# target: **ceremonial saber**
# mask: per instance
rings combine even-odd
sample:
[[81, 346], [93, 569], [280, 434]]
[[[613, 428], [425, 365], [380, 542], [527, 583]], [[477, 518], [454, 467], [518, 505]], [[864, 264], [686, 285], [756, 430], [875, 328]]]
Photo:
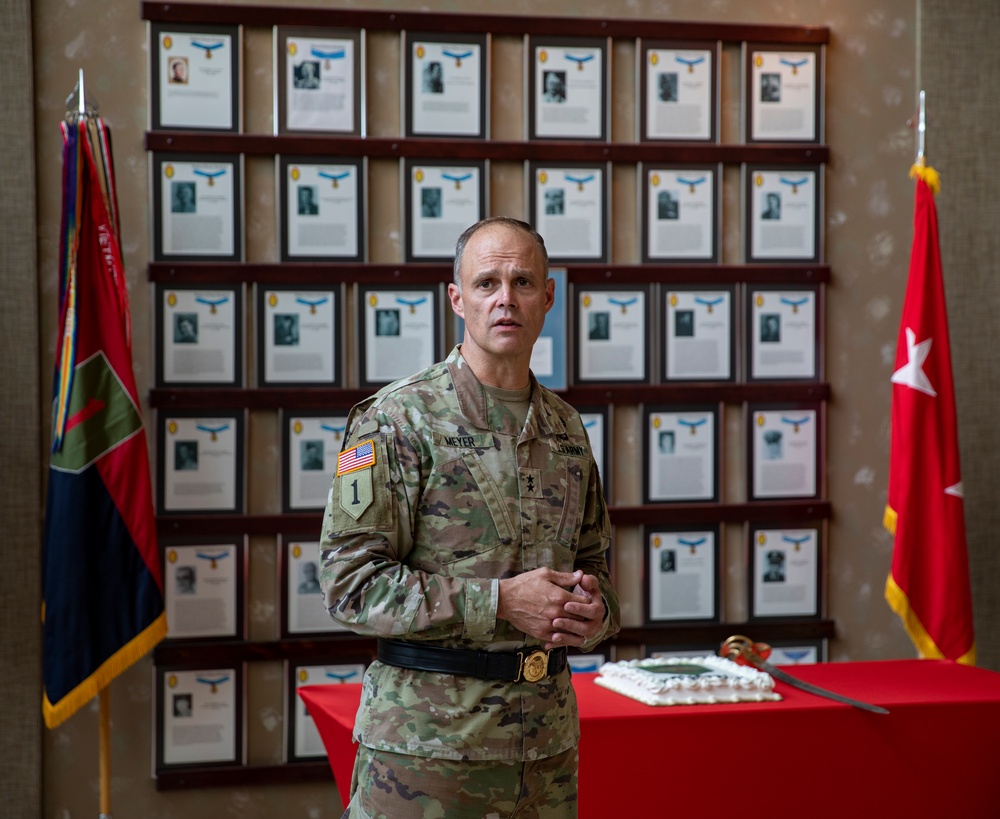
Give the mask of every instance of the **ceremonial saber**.
[[801, 680], [770, 664], [766, 660], [771, 650], [769, 645], [762, 643], [755, 643], [744, 635], [734, 635], [725, 640], [720, 647], [719, 655], [723, 657], [755, 668], [769, 674], [776, 679], [808, 693], [852, 706], [875, 714], [890, 714], [887, 709], [840, 694]]

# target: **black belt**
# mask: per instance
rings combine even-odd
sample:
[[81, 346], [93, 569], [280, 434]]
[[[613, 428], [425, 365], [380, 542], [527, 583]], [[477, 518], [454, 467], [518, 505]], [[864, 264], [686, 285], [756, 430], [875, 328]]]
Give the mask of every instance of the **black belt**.
[[379, 661], [394, 666], [418, 670], [452, 674], [490, 680], [537, 682], [545, 678], [559, 674], [567, 665], [567, 650], [563, 647], [546, 651], [539, 649], [525, 649], [513, 652], [495, 652], [437, 647], [379, 638], [377, 642], [377, 657]]

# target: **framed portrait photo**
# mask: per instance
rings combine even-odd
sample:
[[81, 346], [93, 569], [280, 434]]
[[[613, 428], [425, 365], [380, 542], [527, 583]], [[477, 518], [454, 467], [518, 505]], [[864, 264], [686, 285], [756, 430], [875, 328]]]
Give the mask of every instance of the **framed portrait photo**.
[[817, 401], [782, 405], [748, 404], [749, 434], [749, 456], [747, 460], [750, 472], [748, 480], [750, 500], [784, 498], [820, 498], [820, 448], [823, 438], [821, 405]]
[[192, 668], [184, 666], [155, 666], [155, 719], [156, 731], [155, 772], [177, 767], [213, 767], [243, 764], [244, 746], [244, 668], [242, 664], [235, 666]]
[[416, 285], [408, 288], [391, 285], [358, 284], [357, 299], [359, 342], [359, 380], [362, 387], [380, 386], [413, 374], [433, 364], [442, 354], [441, 291], [439, 285]]
[[299, 697], [298, 692], [302, 686], [335, 685], [361, 683], [367, 666], [363, 661], [350, 662], [345, 658], [330, 658], [329, 664], [311, 664], [305, 665], [286, 661], [288, 676], [285, 716], [286, 736], [286, 761], [291, 762], [307, 761], [325, 758], [327, 754], [321, 737], [304, 701]]
[[169, 628], [167, 639], [202, 640], [242, 640], [245, 634], [246, 539], [199, 538], [167, 541], [162, 544], [162, 565], [165, 606]]
[[485, 139], [488, 135], [490, 35], [469, 33], [453, 34], [404, 31], [401, 38], [403, 49], [403, 80], [402, 87], [403, 119], [406, 137], [431, 136]]
[[263, 387], [286, 386], [292, 385], [338, 387], [343, 382], [343, 285], [312, 288], [285, 284], [256, 284], [255, 288], [256, 304], [257, 384]]
[[488, 199], [488, 168], [486, 160], [460, 163], [441, 160], [417, 160], [403, 159], [403, 208], [406, 230], [406, 261], [411, 262], [452, 262], [457, 241], [464, 230], [485, 216]]
[[204, 261], [237, 262], [243, 259], [243, 205], [242, 190], [243, 160], [241, 155], [233, 154], [200, 155], [156, 153], [151, 154], [152, 172], [153, 256], [155, 261]]
[[296, 156], [280, 156], [277, 161], [280, 258], [283, 262], [310, 261], [364, 261], [366, 254], [366, 191], [367, 187], [366, 162], [363, 158], [327, 158]]
[[640, 40], [637, 54], [639, 99], [637, 105], [641, 139], [645, 141], [664, 140], [691, 142], [718, 142], [719, 99], [718, 68], [721, 58], [721, 42], [676, 42]]
[[204, 414], [196, 411], [175, 410], [157, 412], [157, 506], [159, 514], [202, 513], [243, 513], [245, 476], [244, 468], [245, 438], [244, 412]]
[[785, 640], [771, 641], [769, 644], [772, 650], [768, 662], [775, 666], [808, 665], [827, 661], [827, 641], [823, 639], [791, 639]]
[[823, 135], [823, 104], [824, 50], [822, 46], [785, 46], [779, 50], [769, 46], [744, 43], [744, 59], [746, 113], [746, 141], [750, 143], [761, 142], [821, 142]]
[[627, 286], [590, 285], [574, 288], [575, 383], [605, 382], [645, 382], [649, 380], [651, 309], [650, 289], [648, 285]]
[[321, 133], [363, 136], [365, 131], [363, 115], [365, 50], [365, 31], [349, 29], [296, 28], [278, 26], [275, 30], [275, 83], [276, 101], [275, 134]]
[[677, 526], [648, 526], [643, 530], [646, 549], [645, 574], [645, 619], [647, 625], [676, 621], [717, 621], [720, 615], [719, 582], [720, 527], [716, 524], [705, 528]]
[[544, 238], [550, 261], [555, 263], [588, 262], [607, 262], [609, 253], [608, 225], [610, 218], [610, 163], [579, 163], [575, 164], [530, 162], [526, 164], [529, 221]]
[[532, 349], [530, 368], [540, 384], [554, 390], [564, 390], [568, 385], [568, 292], [567, 273], [565, 268], [549, 268], [549, 275], [555, 282], [553, 306], [546, 315], [542, 330]]
[[160, 386], [242, 386], [244, 378], [243, 354], [244, 342], [242, 287], [156, 283], [155, 288], [155, 343], [156, 383]]
[[684, 167], [640, 166], [639, 178], [645, 181], [640, 203], [642, 218], [642, 262], [716, 263], [719, 259], [719, 205], [721, 198], [722, 166]]
[[643, 502], [647, 504], [671, 502], [717, 502], [719, 498], [721, 451], [720, 406], [713, 405], [648, 405], [643, 408], [643, 425], [644, 467]]
[[286, 638], [322, 634], [347, 634], [349, 630], [332, 619], [325, 606], [319, 582], [320, 544], [315, 535], [302, 537], [284, 533], [280, 538], [280, 579], [279, 598], [281, 602], [281, 637]]
[[336, 467], [336, 462], [344, 441], [347, 421], [347, 412], [337, 414], [332, 412], [281, 410], [283, 507], [284, 512], [319, 511], [325, 508]]
[[755, 263], [764, 262], [819, 262], [822, 257], [822, 233], [820, 229], [823, 191], [823, 166], [770, 168], [748, 164], [744, 169], [745, 209], [745, 232], [744, 237], [747, 262]]
[[609, 40], [595, 38], [539, 37], [527, 36], [526, 40], [527, 120], [529, 139], [607, 140], [609, 131], [608, 80], [609, 62]]
[[590, 442], [591, 450], [598, 469], [605, 496], [610, 504], [612, 496], [611, 485], [612, 458], [611, 452], [613, 405], [581, 405], [573, 406], [579, 413]]
[[149, 27], [150, 81], [150, 129], [155, 130], [205, 130], [238, 132], [241, 128], [241, 28], [236, 26], [166, 23], [152, 22]]
[[750, 575], [749, 599], [751, 619], [766, 619], [786, 617], [815, 618], [821, 615], [821, 576], [822, 554], [819, 527], [791, 528], [753, 524], [750, 529], [749, 559]]
[[693, 285], [663, 286], [662, 295], [663, 381], [735, 381], [735, 349], [736, 285], [720, 285], [699, 287]]
[[821, 331], [820, 320], [823, 314], [821, 299], [822, 289], [818, 286], [780, 288], [775, 286], [747, 285], [747, 378], [752, 381], [771, 380], [815, 379], [820, 377], [820, 352]]

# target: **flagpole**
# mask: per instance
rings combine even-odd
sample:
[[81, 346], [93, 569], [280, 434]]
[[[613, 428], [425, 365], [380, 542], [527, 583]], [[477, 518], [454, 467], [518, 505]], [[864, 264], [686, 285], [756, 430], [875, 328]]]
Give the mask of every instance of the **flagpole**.
[[925, 101], [925, 91], [920, 89], [919, 96], [918, 121], [917, 128], [917, 149], [916, 164], [922, 168], [925, 164], [925, 150], [926, 128]]
[[86, 108], [84, 82], [84, 73], [82, 67], [79, 71], [79, 79], [78, 84], [79, 88], [78, 99], [78, 113], [81, 118], [86, 116]]
[[110, 756], [110, 709], [109, 686], [105, 686], [100, 689], [99, 698], [99, 819], [111, 819], [111, 779]]
[[[98, 691], [99, 709], [99, 819], [111, 819], [111, 771], [110, 748], [110, 705], [109, 686], [105, 685]], [[86, 127], [87, 120], [90, 115], [87, 106], [84, 72], [80, 67], [78, 76], [76, 120], [75, 127], [82, 129]]]

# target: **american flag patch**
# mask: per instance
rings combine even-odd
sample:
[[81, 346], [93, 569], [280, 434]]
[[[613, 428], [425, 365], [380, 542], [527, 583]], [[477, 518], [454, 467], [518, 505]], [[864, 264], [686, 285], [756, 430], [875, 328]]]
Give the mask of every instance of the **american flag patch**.
[[337, 476], [345, 474], [372, 466], [376, 460], [374, 442], [369, 440], [341, 453], [338, 457]]

